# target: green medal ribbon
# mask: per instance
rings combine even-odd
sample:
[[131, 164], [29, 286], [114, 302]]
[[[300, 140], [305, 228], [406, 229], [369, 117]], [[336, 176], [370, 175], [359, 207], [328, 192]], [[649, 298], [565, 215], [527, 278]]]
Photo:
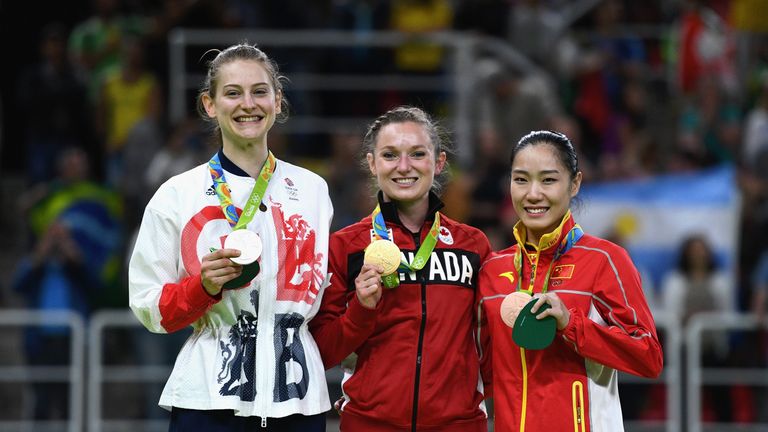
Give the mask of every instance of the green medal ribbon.
[[[440, 213], [436, 211], [434, 221], [427, 235], [415, 255], [412, 263], [408, 264], [401, 255], [401, 264], [393, 274], [382, 276], [382, 283], [387, 288], [394, 288], [399, 286], [400, 278], [400, 271], [404, 272], [408, 271], [413, 272], [421, 270], [426, 264], [437, 243], [440, 224]], [[375, 239], [381, 239], [395, 242], [389, 236], [383, 216], [378, 204], [371, 215]]]

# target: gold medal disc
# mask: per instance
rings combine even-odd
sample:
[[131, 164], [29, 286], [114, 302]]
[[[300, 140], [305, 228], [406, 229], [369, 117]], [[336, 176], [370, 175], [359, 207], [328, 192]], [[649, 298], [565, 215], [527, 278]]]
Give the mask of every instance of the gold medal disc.
[[374, 241], [365, 249], [364, 258], [364, 263], [382, 266], [384, 275], [388, 275], [394, 273], [400, 265], [401, 255], [400, 250], [396, 244], [389, 240], [380, 239]]

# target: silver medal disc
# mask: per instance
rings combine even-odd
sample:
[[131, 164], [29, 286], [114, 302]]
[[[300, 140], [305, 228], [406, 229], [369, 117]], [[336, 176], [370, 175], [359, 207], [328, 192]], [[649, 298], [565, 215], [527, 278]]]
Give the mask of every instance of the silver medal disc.
[[224, 241], [224, 248], [229, 249], [235, 249], [240, 251], [241, 255], [237, 257], [231, 257], [230, 259], [237, 264], [246, 265], [252, 263], [258, 259], [262, 252], [262, 242], [259, 235], [252, 231], [245, 229], [238, 229], [229, 234]]

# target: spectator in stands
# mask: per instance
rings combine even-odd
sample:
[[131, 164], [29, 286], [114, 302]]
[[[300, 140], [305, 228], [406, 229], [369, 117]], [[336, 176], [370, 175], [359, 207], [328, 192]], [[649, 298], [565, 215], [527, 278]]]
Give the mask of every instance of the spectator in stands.
[[[24, 146], [26, 161], [26, 174], [29, 184], [51, 181], [56, 174], [56, 163], [62, 150], [67, 147], [90, 144], [92, 140], [93, 128], [91, 121], [91, 107], [87, 101], [86, 87], [76, 74], [67, 58], [66, 49], [67, 32], [62, 23], [51, 23], [42, 28], [39, 48], [41, 57], [38, 63], [22, 72], [17, 87], [17, 106], [21, 111], [24, 127]], [[45, 107], [41, 110], [41, 101], [45, 101]]]
[[135, 34], [144, 35], [148, 30], [148, 22], [140, 16], [122, 14], [120, 8], [121, 0], [93, 0], [93, 15], [75, 25], [70, 35], [68, 43], [68, 51], [78, 71], [86, 82], [90, 101], [95, 105], [98, 99], [99, 89], [105, 76], [120, 67], [120, 50], [123, 36], [127, 34]]
[[399, 71], [415, 73], [435, 74], [443, 72], [445, 55], [445, 48], [436, 43], [419, 40], [420, 36], [440, 31], [446, 31], [451, 30], [454, 18], [452, 1], [446, 0], [392, 0], [390, 8], [390, 29], [410, 35], [413, 39], [396, 48], [394, 61]]
[[319, 299], [327, 273], [327, 240], [333, 211], [325, 181], [315, 173], [275, 158], [266, 139], [275, 122], [287, 115], [282, 77], [275, 62], [261, 50], [244, 42], [219, 51], [211, 62], [197, 100], [202, 118], [212, 123], [222, 146], [206, 163], [179, 174], [162, 184], [148, 203], [138, 233], [129, 266], [129, 305], [145, 327], [154, 333], [170, 333], [192, 326], [195, 331], [181, 350], [160, 399], [160, 406], [171, 411], [170, 431], [200, 431], [260, 430], [276, 432], [319, 432], [325, 430], [325, 412], [331, 408], [322, 360], [306, 324], [318, 309], [312, 304]]
[[[473, 339], [474, 299], [476, 276], [480, 264], [490, 253], [489, 241], [481, 231], [448, 218], [442, 212], [443, 204], [434, 191], [441, 187], [441, 176], [446, 168], [447, 145], [434, 121], [420, 108], [400, 106], [378, 117], [369, 127], [363, 139], [364, 162], [376, 182], [378, 203], [371, 215], [333, 234], [330, 241], [329, 272], [331, 279], [316, 318], [310, 323], [326, 367], [330, 369], [351, 356], [355, 361], [344, 362], [345, 378], [342, 384], [344, 395], [334, 406], [341, 414], [341, 431], [436, 431], [487, 432], [486, 415], [481, 409], [483, 397], [478, 359]], [[391, 269], [364, 259], [365, 249], [389, 245]]]
[[[547, 431], [580, 430], [580, 425], [590, 425], [590, 430], [623, 431], [623, 421], [618, 394], [618, 370], [653, 379], [662, 372], [663, 356], [652, 315], [644, 297], [639, 274], [627, 252], [619, 246], [583, 232], [571, 214], [571, 205], [583, 182], [575, 150], [566, 135], [548, 131], [535, 131], [523, 136], [512, 150], [510, 196], [519, 221], [514, 228], [515, 244], [489, 258], [481, 269], [478, 285], [480, 291], [478, 332], [483, 364], [492, 364], [492, 391], [495, 413], [495, 432], [524, 430]], [[527, 319], [532, 313], [537, 319]]]
[[[87, 267], [83, 252], [75, 240], [71, 230], [65, 223], [57, 220], [50, 224], [34, 247], [34, 251], [19, 262], [14, 278], [13, 289], [24, 297], [29, 308], [45, 312], [73, 310], [85, 317], [90, 311], [89, 297], [100, 295], [98, 283]], [[70, 346], [72, 335], [66, 327], [60, 327], [47, 325], [42, 327], [34, 327], [27, 330], [24, 347], [26, 360], [32, 366], [57, 366], [70, 364]], [[67, 384], [59, 383], [35, 382], [33, 386], [34, 408], [34, 418], [48, 420], [69, 418]]]
[[768, 153], [768, 70], [763, 75], [762, 85], [757, 94], [757, 98], [754, 105], [746, 116], [744, 127], [744, 141], [741, 150], [741, 159], [744, 165], [750, 170], [759, 170], [764, 167], [756, 164], [761, 154]]
[[740, 151], [741, 141], [742, 114], [738, 103], [727, 93], [713, 76], [699, 77], [698, 85], [693, 93], [685, 99], [683, 108], [679, 118], [679, 135], [677, 145], [694, 159], [700, 168], [725, 163], [731, 163], [735, 162]]
[[[28, 307], [41, 311], [72, 310], [86, 319], [93, 309], [108, 305], [108, 300], [115, 292], [116, 279], [115, 264], [119, 263], [120, 241], [119, 207], [118, 198], [113, 193], [88, 180], [88, 156], [79, 148], [69, 148], [62, 152], [57, 162], [59, 175], [54, 183], [39, 186], [49, 186], [45, 190], [33, 195], [37, 198], [26, 213], [35, 234], [32, 252], [20, 260], [14, 278], [13, 287], [26, 301]], [[69, 365], [71, 336], [65, 327], [42, 326], [28, 330], [25, 343], [26, 359], [33, 365]], [[63, 419], [68, 417], [67, 385], [41, 383], [35, 385], [35, 419]]]
[[692, 234], [685, 238], [680, 246], [676, 268], [664, 277], [662, 283], [662, 304], [670, 315], [679, 319], [684, 326], [690, 317], [699, 312], [710, 311], [735, 312], [734, 291], [727, 275], [719, 265], [706, 237], [700, 234]]
[[[662, 279], [661, 287], [662, 305], [670, 317], [678, 321], [677, 325], [684, 330], [693, 315], [703, 312], [734, 312], [736, 307], [735, 300], [737, 293], [732, 283], [720, 265], [706, 237], [695, 232], [684, 239], [679, 248], [677, 266]], [[720, 332], [703, 335], [701, 364], [706, 367], [723, 366], [727, 363], [730, 349], [727, 332]], [[718, 420], [726, 420], [730, 418], [730, 404], [727, 391], [715, 391], [711, 388], [707, 388], [704, 395], [705, 410], [715, 410], [714, 414]]]
[[750, 308], [760, 322], [766, 321], [766, 309], [768, 306], [768, 249], [761, 254], [756, 267], [751, 276], [751, 285], [752, 299]]
[[159, 121], [162, 111], [161, 93], [157, 78], [145, 66], [144, 42], [139, 36], [125, 35], [121, 38], [120, 67], [105, 76], [101, 87], [96, 119], [104, 145], [106, 168], [106, 179], [108, 184], [117, 187], [121, 182], [123, 166], [123, 152], [126, 141], [133, 128], [142, 120]]

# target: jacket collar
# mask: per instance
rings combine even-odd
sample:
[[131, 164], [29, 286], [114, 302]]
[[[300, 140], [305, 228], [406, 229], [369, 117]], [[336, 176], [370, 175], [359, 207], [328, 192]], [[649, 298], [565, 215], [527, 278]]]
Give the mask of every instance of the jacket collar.
[[538, 254], [545, 252], [549, 254], [554, 254], [558, 245], [561, 243], [561, 239], [576, 225], [570, 210], [568, 210], [557, 228], [551, 232], [546, 234], [541, 237], [538, 245], [527, 242], [527, 235], [524, 225], [520, 222], [516, 223], [513, 230], [514, 236], [521, 250], [524, 250], [527, 245], [532, 246]]
[[[377, 200], [381, 211], [386, 223], [393, 223], [404, 226], [399, 217], [395, 202], [385, 202], [383, 198], [383, 192], [379, 190], [377, 194]], [[434, 192], [430, 191], [429, 194], [429, 200], [428, 209], [425, 222], [429, 221], [430, 222], [434, 221], [434, 217], [435, 213], [443, 208], [444, 204]]]
[[239, 176], [246, 177], [250, 177], [250, 175], [238, 166], [225, 155], [221, 147], [218, 152], [220, 162], [223, 169], [228, 172], [234, 175]]

